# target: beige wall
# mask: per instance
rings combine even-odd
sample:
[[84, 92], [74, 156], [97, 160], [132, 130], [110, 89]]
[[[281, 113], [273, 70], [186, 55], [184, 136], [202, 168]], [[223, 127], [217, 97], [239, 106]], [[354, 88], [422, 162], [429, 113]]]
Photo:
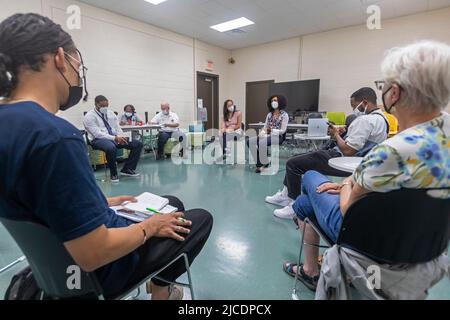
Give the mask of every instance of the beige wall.
[[364, 26], [351, 27], [287, 40], [233, 51], [233, 56], [237, 62], [231, 69], [230, 77], [231, 93], [237, 104], [243, 109], [245, 104], [245, 83], [249, 81], [267, 80], [286, 81], [321, 78], [320, 110], [325, 111], [344, 111], [349, 112], [349, 96], [357, 89], [363, 86], [369, 86], [374, 87], [374, 81], [380, 79], [380, 66], [385, 50], [395, 46], [403, 45], [420, 39], [433, 39], [443, 41], [450, 44], [450, 8], [391, 20], [384, 21], [382, 30], [370, 31]]
[[[146, 111], [155, 114], [162, 100], [168, 100], [179, 115], [184, 126], [196, 118], [196, 71], [206, 72], [207, 60], [213, 60], [215, 69], [211, 72], [220, 76], [220, 102], [232, 97], [241, 110], [245, 112], [245, 82], [265, 80], [288, 81], [321, 78], [320, 110], [325, 111], [349, 111], [348, 96], [361, 86], [373, 86], [373, 82], [380, 78], [379, 66], [386, 49], [421, 39], [434, 39], [450, 43], [450, 8], [391, 20], [383, 21], [383, 30], [369, 31], [364, 25], [304, 36], [238, 50], [230, 51], [100, 9], [74, 1], [62, 0], [22, 0], [18, 1], [0, 0], [0, 20], [16, 12], [37, 12], [47, 15], [65, 27], [67, 18], [66, 9], [68, 5], [77, 4], [82, 8], [82, 29], [70, 32], [83, 53], [89, 70], [88, 81], [91, 98], [87, 105], [83, 103], [62, 115], [77, 126], [81, 125], [83, 112], [92, 108], [94, 96], [104, 94], [109, 98], [113, 109], [120, 112], [125, 104], [133, 103], [141, 115]], [[237, 63], [232, 66], [227, 62], [231, 55]]]
[[81, 30], [68, 30], [83, 54], [88, 70], [88, 87], [90, 94], [90, 101], [60, 114], [79, 128], [82, 123], [83, 112], [93, 108], [93, 98], [100, 93], [109, 98], [111, 107], [116, 111], [121, 112], [124, 105], [131, 103], [135, 105], [139, 114], [143, 115], [146, 111], [153, 115], [159, 110], [160, 101], [170, 102], [174, 111], [178, 113], [184, 127], [196, 118], [195, 71], [205, 71], [207, 59], [215, 62], [214, 74], [218, 74], [221, 81], [220, 96], [224, 99], [228, 94], [228, 74], [227, 61], [231, 54], [228, 50], [198, 42], [193, 39], [121, 16], [113, 13], [74, 1], [60, 0], [22, 0], [18, 1], [0, 0], [0, 21], [15, 12], [35, 12], [47, 15], [65, 28], [68, 16], [65, 9], [71, 4], [80, 5], [82, 16]]

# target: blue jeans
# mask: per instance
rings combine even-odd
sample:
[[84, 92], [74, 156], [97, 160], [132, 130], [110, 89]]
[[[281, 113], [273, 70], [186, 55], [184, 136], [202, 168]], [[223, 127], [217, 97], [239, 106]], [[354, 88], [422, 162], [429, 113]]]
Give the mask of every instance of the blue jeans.
[[143, 146], [141, 142], [134, 140], [126, 145], [119, 145], [115, 142], [110, 140], [104, 139], [96, 139], [91, 142], [91, 144], [94, 150], [100, 150], [105, 152], [108, 164], [110, 170], [111, 176], [117, 176], [117, 166], [116, 162], [117, 158], [117, 149], [127, 149], [131, 151], [129, 156], [125, 163], [122, 171], [132, 170], [136, 170], [138, 163], [140, 159]]
[[335, 242], [337, 242], [342, 224], [343, 216], [340, 207], [340, 196], [326, 193], [319, 194], [316, 190], [318, 187], [330, 181], [327, 177], [315, 171], [309, 171], [303, 176], [302, 187], [302, 194], [298, 197], [293, 206], [293, 208], [299, 219], [304, 220], [307, 218], [317, 221], [322, 230], [327, 234], [329, 238]]

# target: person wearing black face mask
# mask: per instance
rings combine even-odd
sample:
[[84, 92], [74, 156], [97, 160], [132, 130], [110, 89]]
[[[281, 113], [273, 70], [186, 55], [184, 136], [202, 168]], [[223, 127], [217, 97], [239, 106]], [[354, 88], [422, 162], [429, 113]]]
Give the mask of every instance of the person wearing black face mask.
[[[48, 18], [37, 14], [15, 14], [0, 23], [0, 136], [7, 138], [0, 140], [0, 218], [18, 221], [29, 221], [44, 225], [63, 245], [76, 264], [84, 271], [95, 273], [106, 298], [117, 296], [133, 284], [143, 280], [147, 276], [183, 253], [188, 255], [189, 262], [193, 262], [207, 240], [212, 227], [212, 216], [204, 210], [194, 210], [185, 212], [183, 204], [176, 198], [170, 197], [170, 204], [182, 211], [175, 214], [159, 215], [137, 224], [117, 216], [110, 206], [118, 206], [128, 201], [137, 201], [131, 196], [106, 198], [98, 186], [87, 156], [85, 141], [79, 130], [65, 120], [55, 115], [59, 110], [66, 110], [78, 103], [82, 97], [82, 87], [85, 83], [85, 69], [82, 60], [70, 35]], [[168, 285], [180, 277], [187, 270], [175, 264], [164, 271], [161, 275], [166, 281], [152, 280], [153, 299], [164, 299], [180, 297], [179, 290]], [[30, 242], [39, 241], [33, 234], [29, 234]]]

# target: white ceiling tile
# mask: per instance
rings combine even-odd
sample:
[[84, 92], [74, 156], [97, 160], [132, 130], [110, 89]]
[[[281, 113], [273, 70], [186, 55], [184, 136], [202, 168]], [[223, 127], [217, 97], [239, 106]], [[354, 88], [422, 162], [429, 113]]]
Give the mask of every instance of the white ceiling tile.
[[[368, 16], [366, 11], [368, 6], [374, 4], [379, 5], [381, 9], [382, 19], [387, 19], [450, 6], [450, 0], [168, 0], [160, 5], [154, 6], [142, 0], [79, 0], [81, 1], [114, 12], [172, 31], [226, 48], [233, 49], [285, 39], [291, 37], [320, 32], [350, 26], [364, 24]], [[255, 25], [243, 28], [244, 33], [237, 34], [232, 32], [223, 34], [210, 29], [209, 26], [245, 16], [253, 21]]]

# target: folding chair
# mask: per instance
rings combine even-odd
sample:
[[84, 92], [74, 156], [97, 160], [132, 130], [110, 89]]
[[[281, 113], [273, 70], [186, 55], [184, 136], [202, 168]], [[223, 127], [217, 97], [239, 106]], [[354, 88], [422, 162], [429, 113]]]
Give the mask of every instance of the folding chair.
[[[323, 249], [321, 245], [304, 243], [304, 236], [306, 224], [310, 224], [313, 228], [328, 245], [328, 248], [335, 245], [355, 251], [380, 264], [397, 265], [411, 265], [429, 262], [437, 258], [444, 253], [447, 249], [450, 238], [450, 199], [443, 199], [430, 196], [428, 192], [441, 192], [448, 189], [444, 188], [437, 190], [404, 189], [387, 193], [373, 193], [369, 194], [351, 206], [344, 218], [337, 244], [328, 238], [316, 221], [309, 219], [305, 220], [300, 246], [300, 251], [297, 265], [300, 265], [304, 245], [312, 245]], [[292, 293], [292, 300], [300, 300], [298, 286], [299, 270], [297, 270]]]
[[188, 258], [186, 254], [182, 254], [161, 269], [154, 272], [138, 282], [132, 284], [128, 287], [120, 294], [114, 297], [106, 297], [101, 286], [98, 281], [94, 272], [88, 273], [80, 270], [80, 288], [72, 290], [67, 285], [69, 274], [67, 273], [70, 267], [76, 266], [76, 264], [64, 246], [48, 228], [40, 224], [26, 221], [17, 221], [1, 218], [0, 221], [15, 240], [27, 258], [37, 283], [42, 292], [41, 298], [47, 297], [58, 300], [75, 299], [120, 300], [131, 296], [132, 291], [139, 290], [135, 298], [139, 295], [140, 290], [140, 286], [154, 278], [164, 280], [157, 277], [163, 271], [179, 260], [184, 260], [188, 278], [188, 284], [166, 281], [167, 283], [180, 285], [189, 288], [191, 293], [192, 299], [195, 299]]

